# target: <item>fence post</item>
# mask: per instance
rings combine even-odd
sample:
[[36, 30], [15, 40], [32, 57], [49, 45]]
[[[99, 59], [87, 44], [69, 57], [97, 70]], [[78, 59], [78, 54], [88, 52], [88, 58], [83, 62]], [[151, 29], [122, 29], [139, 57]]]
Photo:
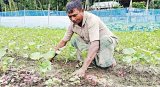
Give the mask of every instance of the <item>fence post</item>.
[[1, 17], [3, 16], [0, 16], [0, 27], [1, 25]]
[[154, 15], [155, 20], [155, 24], [157, 21], [157, 17], [158, 16]]
[[4, 13], [0, 12], [1, 13], [0, 18], [0, 27], [1, 25], [1, 18], [3, 15], [2, 14]]
[[23, 23], [25, 27], [25, 8], [23, 12], [24, 12], [24, 18]]
[[48, 27], [50, 23], [49, 24], [50, 20], [49, 22], [50, 14], [50, 3], [48, 6]]
[[131, 8], [128, 8], [128, 12], [127, 19], [127, 24], [131, 23], [132, 22], [131, 19], [132, 13], [131, 12]]

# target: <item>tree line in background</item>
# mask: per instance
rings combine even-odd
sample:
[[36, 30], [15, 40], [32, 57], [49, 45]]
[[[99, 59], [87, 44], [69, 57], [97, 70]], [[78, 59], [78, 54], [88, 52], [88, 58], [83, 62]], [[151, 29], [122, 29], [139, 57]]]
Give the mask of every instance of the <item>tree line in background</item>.
[[[0, 11], [9, 11], [24, 10], [24, 9], [27, 10], [48, 10], [49, 7], [51, 11], [52, 10], [65, 10], [65, 6], [69, 0], [0, 0]], [[97, 2], [112, 1], [124, 1], [122, 0], [81, 0], [84, 8], [85, 8], [87, 4], [89, 6], [93, 5], [93, 3]], [[160, 0], [150, 0], [150, 8], [160, 8]], [[144, 8], [145, 2], [143, 3], [139, 3], [139, 2], [134, 5], [132, 5], [138, 8]]]
[[[160, 9], [160, 0], [150, 0], [148, 8], [149, 7], [151, 9]], [[140, 8], [145, 9], [146, 7], [146, 2], [142, 1], [143, 2], [133, 2], [132, 7], [136, 8]]]
[[21, 10], [25, 10], [23, 9], [28, 10], [47, 10], [50, 3], [50, 9], [53, 10], [60, 9], [58, 10], [63, 10], [65, 5], [66, 5], [67, 1], [68, 0], [0, 0], [1, 6], [1, 10], [4, 11], [10, 11]]
[[149, 7], [152, 8], [160, 9], [160, 0], [151, 0]]
[[[65, 10], [65, 7], [68, 1], [71, 1], [69, 0], [0, 0], [0, 11], [11, 11], [22, 10], [26, 9], [24, 10], [48, 10], [49, 7], [50, 9], [51, 10], [58, 10], [62, 11], [60, 10]], [[91, 5], [95, 2], [102, 1], [110, 1], [108, 0], [81, 0], [83, 5], [85, 6], [85, 5], [89, 3], [89, 5]]]

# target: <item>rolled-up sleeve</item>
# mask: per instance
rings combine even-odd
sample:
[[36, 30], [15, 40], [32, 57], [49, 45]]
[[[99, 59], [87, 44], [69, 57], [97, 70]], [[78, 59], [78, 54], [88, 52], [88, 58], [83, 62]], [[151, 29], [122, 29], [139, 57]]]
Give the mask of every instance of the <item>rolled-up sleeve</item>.
[[70, 25], [67, 30], [67, 31], [64, 36], [62, 40], [65, 41], [69, 41], [71, 38], [73, 34], [72, 27], [72, 25]]
[[89, 32], [89, 36], [90, 42], [97, 40], [100, 40], [99, 35], [99, 23], [98, 22], [94, 22], [90, 25]]

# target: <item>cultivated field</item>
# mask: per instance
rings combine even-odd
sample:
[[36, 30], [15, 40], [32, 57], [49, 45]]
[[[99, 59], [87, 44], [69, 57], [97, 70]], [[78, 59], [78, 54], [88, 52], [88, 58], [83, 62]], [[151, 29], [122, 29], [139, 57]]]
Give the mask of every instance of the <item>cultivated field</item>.
[[[84, 87], [88, 86], [91, 87], [94, 85], [87, 81], [82, 78], [70, 77], [70, 74], [77, 69], [76, 64], [78, 63], [76, 59], [75, 49], [68, 43], [65, 49], [56, 57], [54, 62], [52, 64], [48, 59], [54, 56], [53, 47], [60, 41], [64, 34], [66, 30], [64, 29], [59, 29], [37, 28], [7, 28], [1, 27], [0, 30], [0, 83], [2, 87], [61, 87]], [[115, 68], [103, 69], [98, 68], [93, 65], [88, 69], [87, 73], [96, 76], [98, 83], [94, 86], [101, 87], [128, 87], [126, 86], [135, 87], [160, 87], [160, 30], [158, 29], [151, 32], [140, 31], [124, 32], [113, 31], [115, 35], [119, 37], [119, 43], [115, 51], [115, 55], [114, 55], [116, 59], [118, 64]]]

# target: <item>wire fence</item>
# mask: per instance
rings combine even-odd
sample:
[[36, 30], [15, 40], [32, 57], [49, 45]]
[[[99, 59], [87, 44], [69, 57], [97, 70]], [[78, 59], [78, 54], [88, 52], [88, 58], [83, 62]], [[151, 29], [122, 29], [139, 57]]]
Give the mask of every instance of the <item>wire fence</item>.
[[[49, 16], [47, 15], [54, 16], [65, 16], [67, 15], [65, 11], [49, 11], [48, 13], [48, 10], [20, 10], [18, 11], [4, 12], [0, 12], [0, 16], [4, 17], [19, 16]], [[101, 17], [110, 16], [127, 16], [128, 13], [140, 14], [141, 15], [146, 15], [146, 11], [146, 9], [132, 9], [125, 8], [121, 9], [112, 9], [100, 10], [96, 10], [88, 11], [96, 15]], [[147, 14], [150, 15], [160, 15], [160, 9], [150, 9], [148, 10], [147, 11], [148, 13]]]
[[[152, 30], [160, 28], [160, 9], [148, 9], [150, 10], [143, 9], [139, 9], [131, 8], [133, 9], [124, 8], [122, 9], [112, 9], [100, 10], [96, 10], [88, 11], [100, 17], [104, 22], [107, 25], [113, 30], [123, 30], [121, 31], [128, 30]], [[58, 27], [62, 28], [63, 27], [67, 27], [69, 24], [69, 20], [65, 11], [54, 11], [42, 10], [44, 11], [38, 10], [18, 10], [20, 11], [4, 12], [0, 12], [0, 25], [3, 26], [11, 26], [30, 27], [34, 27], [39, 26], [44, 27], [42, 26]], [[26, 24], [28, 23], [32, 22], [30, 21], [34, 22], [31, 24]], [[58, 25], [57, 21], [61, 22]], [[51, 24], [53, 23], [57, 25], [55, 25]], [[9, 24], [11, 25], [6, 25]]]

